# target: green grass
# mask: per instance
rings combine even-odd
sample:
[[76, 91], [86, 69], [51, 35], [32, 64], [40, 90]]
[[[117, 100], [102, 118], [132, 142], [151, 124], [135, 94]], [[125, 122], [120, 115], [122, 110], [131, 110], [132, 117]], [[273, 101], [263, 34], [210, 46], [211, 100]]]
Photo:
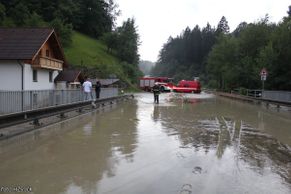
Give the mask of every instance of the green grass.
[[118, 59], [111, 55], [106, 52], [106, 47], [101, 41], [97, 40], [85, 35], [78, 32], [73, 32], [72, 40], [72, 44], [69, 48], [65, 48], [65, 54], [66, 58], [69, 63], [70, 64], [74, 66], [78, 65], [79, 66], [82, 64], [89, 67], [101, 65], [116, 65], [119, 63]]
[[64, 48], [66, 59], [70, 65], [80, 67], [82, 66], [85, 67], [95, 68], [102, 71], [103, 75], [107, 75], [114, 74], [120, 79], [127, 83], [129, 88], [136, 88], [129, 80], [129, 79], [124, 72], [119, 60], [115, 56], [111, 55], [106, 52], [106, 46], [100, 41], [75, 31], [74, 30], [72, 38], [72, 45], [68, 48]]

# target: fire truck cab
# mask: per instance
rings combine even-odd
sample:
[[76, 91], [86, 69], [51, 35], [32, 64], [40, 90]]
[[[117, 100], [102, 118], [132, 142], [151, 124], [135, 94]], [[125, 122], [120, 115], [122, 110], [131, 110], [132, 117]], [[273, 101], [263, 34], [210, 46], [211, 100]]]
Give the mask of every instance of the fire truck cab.
[[174, 92], [189, 93], [200, 93], [201, 91], [201, 86], [199, 81], [197, 80], [190, 80], [192, 81], [185, 80], [181, 80], [176, 87], [174, 85], [173, 90]]

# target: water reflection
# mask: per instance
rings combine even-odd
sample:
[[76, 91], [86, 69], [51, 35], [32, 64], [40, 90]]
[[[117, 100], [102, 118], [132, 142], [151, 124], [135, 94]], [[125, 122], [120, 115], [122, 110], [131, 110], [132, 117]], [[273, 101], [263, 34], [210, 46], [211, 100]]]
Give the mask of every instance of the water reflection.
[[[0, 157], [1, 164], [0, 169], [0, 181], [3, 186], [21, 185], [21, 183], [31, 186], [34, 193], [98, 193], [98, 188], [96, 183], [105, 176], [115, 176], [115, 167], [124, 157], [128, 160], [133, 161], [134, 152], [136, 148], [136, 102], [129, 104], [125, 104], [121, 110], [117, 108], [109, 112], [105, 112], [101, 114], [93, 113], [50, 127], [43, 133], [38, 131], [39, 137], [32, 142], [10, 148], [6, 148], [4, 153]], [[58, 133], [48, 134], [49, 130], [54, 131], [55, 129]], [[74, 130], [68, 131], [68, 128]]]
[[190, 101], [183, 99], [174, 99], [170, 96], [162, 94], [159, 105], [155, 105], [151, 94], [141, 94], [133, 101], [129, 101], [119, 105], [108, 111], [101, 109], [97, 112], [88, 114], [34, 133], [26, 140], [20, 139], [10, 144], [0, 144], [0, 182], [5, 186], [22, 184], [31, 186], [35, 193], [101, 193], [152, 194], [171, 193], [175, 194], [189, 193], [290, 193], [291, 189], [291, 154], [290, 114], [273, 112], [258, 106], [220, 98], [199, 98], [199, 100]]
[[137, 133], [136, 128], [138, 123], [137, 114], [136, 116], [137, 104], [135, 103], [131, 104], [128, 104], [120, 109], [119, 112], [119, 116], [110, 118], [109, 120], [110, 124], [105, 128], [109, 128], [112, 129], [111, 136], [111, 141], [112, 147], [114, 150], [114, 154], [118, 156], [124, 156], [127, 160], [133, 162], [134, 160], [134, 156], [133, 158], [137, 145]]
[[[271, 171], [282, 177], [286, 182], [291, 183], [291, 164], [290, 133], [289, 128], [291, 120], [278, 117], [271, 112], [266, 112], [258, 106], [232, 101], [227, 101], [224, 99], [218, 98], [211, 101], [215, 103], [200, 102], [194, 106], [185, 102], [175, 101], [180, 108], [174, 107], [160, 107], [161, 118], [161, 123], [164, 127], [166, 133], [170, 135], [176, 134], [181, 143], [181, 148], [192, 148], [197, 152], [203, 152], [207, 155], [209, 151], [214, 151], [216, 155], [217, 159], [221, 159], [227, 150], [233, 154], [235, 158], [248, 164], [250, 168], [263, 175], [271, 167]], [[278, 119], [281, 124], [276, 126]], [[277, 137], [273, 137], [274, 133]], [[279, 141], [278, 137], [283, 141]]]
[[156, 122], [159, 120], [160, 114], [159, 106], [157, 105], [155, 105], [154, 108], [152, 116], [153, 120]]

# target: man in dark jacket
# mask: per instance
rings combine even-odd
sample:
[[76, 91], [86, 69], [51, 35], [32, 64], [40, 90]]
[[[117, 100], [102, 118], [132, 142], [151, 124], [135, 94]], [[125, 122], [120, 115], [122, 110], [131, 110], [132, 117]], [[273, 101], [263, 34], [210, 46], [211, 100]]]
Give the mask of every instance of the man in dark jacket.
[[159, 104], [159, 97], [160, 91], [160, 87], [156, 82], [152, 89], [154, 96], [154, 102], [158, 104]]
[[97, 80], [96, 83], [95, 91], [96, 95], [96, 99], [99, 99], [100, 95], [101, 88], [101, 84], [99, 80]]

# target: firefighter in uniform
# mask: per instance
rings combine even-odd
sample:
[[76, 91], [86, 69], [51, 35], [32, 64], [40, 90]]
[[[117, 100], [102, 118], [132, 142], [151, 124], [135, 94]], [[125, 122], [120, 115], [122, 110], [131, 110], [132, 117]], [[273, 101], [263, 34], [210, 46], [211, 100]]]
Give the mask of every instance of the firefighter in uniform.
[[160, 91], [160, 87], [156, 82], [152, 89], [154, 96], [154, 102], [158, 104], [159, 104], [159, 97]]

